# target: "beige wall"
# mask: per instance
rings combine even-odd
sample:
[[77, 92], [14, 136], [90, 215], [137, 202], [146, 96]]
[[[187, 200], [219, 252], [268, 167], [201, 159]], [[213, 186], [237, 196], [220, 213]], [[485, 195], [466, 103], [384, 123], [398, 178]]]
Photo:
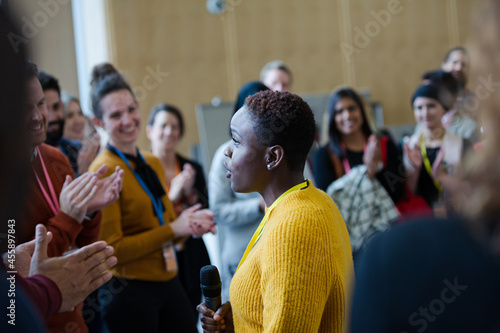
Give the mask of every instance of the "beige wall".
[[73, 27], [71, 1], [67, 0], [4, 0], [15, 14], [21, 25], [22, 35], [31, 54], [30, 59], [37, 64], [39, 68], [58, 78], [61, 89], [69, 92], [78, 96], [78, 86], [77, 73]]
[[[179, 149], [187, 155], [190, 145], [199, 142], [194, 107], [198, 103], [208, 103], [217, 94], [227, 101], [233, 100], [239, 87], [249, 80], [258, 79], [260, 68], [268, 61], [279, 57], [291, 66], [295, 79], [293, 91], [300, 93], [329, 92], [338, 85], [345, 84], [371, 89], [373, 99], [383, 103], [387, 125], [413, 122], [409, 99], [423, 71], [438, 67], [446, 51], [454, 45], [467, 43], [475, 0], [313, 0], [309, 1], [289, 0], [227, 0], [230, 9], [219, 17], [206, 12], [205, 0], [190, 1], [176, 0], [105, 0], [107, 4], [111, 37], [110, 49], [113, 63], [126, 74], [132, 86], [138, 90], [144, 124], [150, 108], [158, 102], [171, 103], [180, 107], [186, 118], [186, 134]], [[29, 46], [34, 50], [32, 58], [40, 67], [59, 78], [63, 89], [78, 94], [71, 8], [69, 0], [41, 0], [59, 4], [56, 14], [49, 13], [35, 0], [15, 0], [7, 3], [21, 5], [23, 12], [17, 16], [34, 24], [38, 31], [29, 40]], [[377, 23], [369, 11], [390, 10], [394, 12], [383, 26]], [[373, 37], [368, 36], [369, 40], [359, 40], [356, 27], [364, 31], [366, 27], [372, 28]], [[342, 52], [341, 45], [355, 46], [358, 52], [349, 57]], [[143, 130], [139, 143], [142, 148], [149, 148], [149, 143]], [[35, 21], [33, 17], [44, 18], [41, 12], [46, 14], [47, 22]]]
[[[179, 106], [186, 116], [187, 132], [180, 149], [187, 153], [189, 145], [198, 141], [194, 104], [207, 103], [218, 94], [225, 100], [233, 100], [240, 85], [258, 77], [260, 69], [267, 61], [278, 58], [288, 63], [294, 72], [295, 80], [293, 91], [301, 93], [330, 91], [338, 85], [345, 84], [370, 88], [373, 99], [383, 103], [387, 124], [413, 123], [413, 116], [409, 103], [410, 96], [418, 84], [421, 73], [438, 67], [446, 51], [453, 46], [466, 43], [474, 0], [403, 0], [399, 1], [391, 0], [320, 0], [310, 1], [288, 0], [228, 0], [231, 9], [221, 16], [210, 15], [205, 8], [205, 0], [192, 1], [172, 0], [108, 0], [113, 32], [113, 62], [122, 70], [127, 72], [132, 85], [141, 86], [148, 73], [148, 68], [169, 72], [155, 87], [150, 89], [141, 104], [144, 121], [151, 106], [158, 102], [167, 102]], [[371, 11], [377, 11], [393, 9], [390, 19], [377, 31]], [[368, 45], [352, 42], [356, 35], [355, 26], [364, 31], [367, 24], [373, 31]], [[359, 51], [348, 60], [340, 49], [341, 41], [358, 47]], [[144, 147], [149, 147], [143, 133], [140, 143]]]

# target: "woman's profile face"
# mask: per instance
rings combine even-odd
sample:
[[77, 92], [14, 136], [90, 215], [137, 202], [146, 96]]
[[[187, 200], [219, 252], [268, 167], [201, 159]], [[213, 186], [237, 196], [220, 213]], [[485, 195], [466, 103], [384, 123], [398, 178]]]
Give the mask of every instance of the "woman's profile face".
[[335, 106], [334, 120], [338, 131], [343, 135], [349, 135], [357, 132], [362, 130], [363, 120], [362, 112], [360, 107], [352, 98], [348, 97], [344, 97], [337, 102]]
[[181, 134], [180, 123], [178, 117], [174, 114], [170, 112], [164, 111], [160, 111], [154, 116], [154, 121], [152, 125], [148, 127], [148, 138], [152, 141], [153, 151], [156, 147], [166, 151], [175, 151], [179, 142], [181, 138]]
[[79, 103], [75, 100], [71, 100], [66, 108], [64, 118], [65, 116], [64, 130], [63, 134], [67, 139], [74, 140], [81, 140], [84, 135], [86, 122], [86, 118], [83, 113]]
[[118, 148], [132, 144], [135, 144], [139, 135], [141, 121], [137, 103], [131, 93], [127, 89], [123, 89], [111, 93], [105, 96], [101, 99], [100, 104], [102, 111], [102, 121], [104, 130], [109, 134], [111, 144]]
[[416, 122], [421, 124], [425, 127], [432, 130], [432, 129], [441, 128], [442, 124], [441, 120], [444, 115], [446, 111], [440, 103], [436, 99], [425, 97], [417, 97], [414, 101], [413, 106]]
[[265, 177], [259, 176], [266, 172], [265, 149], [266, 148], [258, 145], [254, 122], [250, 119], [250, 111], [244, 106], [234, 114], [230, 125], [232, 140], [224, 152], [228, 158], [224, 164], [228, 172], [225, 176], [231, 180], [231, 188], [236, 192], [245, 192], [243, 193], [258, 191], [262, 188]]

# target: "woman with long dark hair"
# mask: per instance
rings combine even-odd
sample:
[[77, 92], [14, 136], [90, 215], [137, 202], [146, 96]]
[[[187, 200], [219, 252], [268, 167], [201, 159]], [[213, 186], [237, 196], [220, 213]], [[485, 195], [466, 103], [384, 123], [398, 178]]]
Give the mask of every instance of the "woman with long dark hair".
[[332, 94], [329, 104], [329, 140], [328, 144], [318, 149], [314, 157], [314, 176], [319, 189], [326, 190], [330, 184], [347, 173], [354, 167], [358, 165], [365, 165], [367, 169], [366, 173], [371, 178], [377, 178], [395, 203], [400, 199], [403, 193], [404, 175], [401, 166], [401, 156], [392, 140], [387, 133], [378, 139], [370, 127], [362, 99], [352, 88], [342, 88]]

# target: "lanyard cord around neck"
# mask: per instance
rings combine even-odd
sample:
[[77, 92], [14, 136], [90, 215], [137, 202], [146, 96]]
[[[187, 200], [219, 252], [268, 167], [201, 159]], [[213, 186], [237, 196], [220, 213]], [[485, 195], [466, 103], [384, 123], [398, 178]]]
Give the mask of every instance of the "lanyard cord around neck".
[[36, 147], [37, 153], [39, 155], [41, 164], [47, 184], [49, 189], [50, 195], [47, 192], [42, 183], [33, 165], [32, 166], [39, 186], [50, 208], [54, 215], [54, 217], [58, 213], [60, 208], [58, 200], [51, 180], [49, 176], [45, 165], [40, 151], [38, 147]]
[[255, 244], [259, 239], [262, 233], [264, 227], [267, 221], [272, 210], [282, 201], [285, 196], [294, 191], [302, 189], [307, 187], [310, 181], [306, 180], [305, 181], [291, 188], [285, 192], [279, 197], [274, 202], [269, 208], [266, 208], [266, 212], [263, 218], [253, 236], [248, 245], [238, 266], [236, 271], [238, 270], [245, 260], [251, 250]]
[[[345, 145], [342, 141], [340, 144], [341, 151], [342, 149], [343, 156], [342, 160], [344, 169], [344, 173], [347, 174], [349, 173], [351, 168], [347, 157], [347, 150]], [[367, 145], [365, 141], [365, 143], [363, 153], [365, 152]]]
[[443, 189], [442, 185], [433, 177], [432, 169], [430, 161], [428, 157], [426, 148], [423, 136], [421, 136], [420, 139], [420, 149], [424, 165], [427, 172], [431, 178], [437, 190], [441, 193]]
[[[135, 177], [143, 189], [152, 201], [154, 209], [158, 218], [160, 225], [164, 225], [163, 209], [163, 205], [160, 197], [156, 199], [144, 181], [132, 166], [127, 158], [121, 151], [114, 147], [108, 144], [108, 149], [117, 154], [126, 164], [133, 173]], [[140, 159], [145, 163], [145, 159], [143, 157], [137, 148], [137, 153]]]

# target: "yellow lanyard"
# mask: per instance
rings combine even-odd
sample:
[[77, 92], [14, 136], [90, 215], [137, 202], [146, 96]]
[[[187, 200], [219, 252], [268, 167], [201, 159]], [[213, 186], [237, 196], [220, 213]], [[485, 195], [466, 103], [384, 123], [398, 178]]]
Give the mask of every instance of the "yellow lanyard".
[[308, 180], [307, 180], [291, 188], [284, 193], [277, 199], [275, 201], [270, 207], [266, 209], [266, 212], [263, 218], [249, 243], [237, 268], [237, 271], [245, 260], [251, 250], [255, 244], [259, 239], [262, 233], [264, 227], [268, 219], [271, 212], [282, 200], [285, 196], [294, 191], [302, 189], [308, 187]]
[[421, 136], [420, 139], [420, 147], [421, 153], [425, 167], [433, 182], [436, 188], [439, 192], [442, 192], [443, 188], [441, 184], [433, 177], [432, 169], [429, 158], [428, 158], [423, 136]]

